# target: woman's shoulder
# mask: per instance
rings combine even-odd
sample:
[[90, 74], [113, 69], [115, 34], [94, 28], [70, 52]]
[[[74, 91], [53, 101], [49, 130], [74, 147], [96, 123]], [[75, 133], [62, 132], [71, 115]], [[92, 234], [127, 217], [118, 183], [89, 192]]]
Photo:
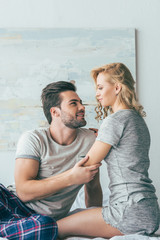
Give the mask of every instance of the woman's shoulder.
[[138, 112], [132, 109], [121, 109], [123, 110], [118, 110], [118, 111], [108, 116], [113, 120], [114, 118], [114, 120], [120, 122], [118, 123], [123, 123], [127, 121], [132, 119], [136, 120], [137, 118], [137, 121], [141, 121], [143, 118], [137, 113]]
[[103, 120], [102, 124], [102, 128], [106, 126], [114, 126], [115, 128], [120, 127], [124, 128], [125, 126], [129, 124], [136, 123], [142, 121], [144, 121], [142, 117], [134, 110], [130, 109], [122, 109], [124, 110], [119, 110], [116, 112], [109, 115]]

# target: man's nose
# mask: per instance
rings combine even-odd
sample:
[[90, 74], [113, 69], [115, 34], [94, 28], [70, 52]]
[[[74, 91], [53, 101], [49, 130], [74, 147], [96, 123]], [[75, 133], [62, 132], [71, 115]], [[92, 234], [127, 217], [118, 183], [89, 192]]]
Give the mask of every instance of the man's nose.
[[81, 110], [85, 111], [85, 106], [82, 104], [79, 105], [79, 110]]

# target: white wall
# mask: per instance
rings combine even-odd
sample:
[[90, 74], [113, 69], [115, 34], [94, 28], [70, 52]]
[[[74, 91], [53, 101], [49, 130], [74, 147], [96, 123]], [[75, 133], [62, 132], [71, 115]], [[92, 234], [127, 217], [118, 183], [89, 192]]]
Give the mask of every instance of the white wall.
[[[122, 28], [137, 28], [137, 87], [139, 98], [147, 113], [146, 121], [150, 130], [152, 141], [150, 155], [151, 162], [150, 171], [150, 175], [156, 187], [160, 203], [160, 130], [159, 125], [160, 113], [159, 109], [160, 97], [159, 91], [160, 87], [160, 78], [159, 74], [160, 62], [160, 13], [159, 15], [160, 4], [160, 0], [78, 0], [6, 0], [0, 0], [0, 27], [8, 28], [11, 27], [21, 28], [32, 27], [46, 28], [70, 27], [81, 28], [85, 27]], [[6, 153], [4, 152], [0, 152], [0, 160], [1, 164], [0, 171], [0, 181], [6, 185], [13, 179], [14, 156], [13, 152]]]

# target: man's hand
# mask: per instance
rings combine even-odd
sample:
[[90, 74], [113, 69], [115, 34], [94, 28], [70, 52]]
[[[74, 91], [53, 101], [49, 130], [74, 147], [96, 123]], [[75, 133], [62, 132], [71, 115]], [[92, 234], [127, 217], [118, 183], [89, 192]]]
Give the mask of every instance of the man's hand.
[[88, 156], [87, 156], [81, 160], [76, 164], [75, 165], [71, 170], [73, 184], [84, 184], [89, 182], [94, 179], [95, 176], [98, 171], [98, 170], [101, 165], [101, 163], [96, 164], [91, 166], [88, 166], [84, 167], [84, 165], [88, 160]]

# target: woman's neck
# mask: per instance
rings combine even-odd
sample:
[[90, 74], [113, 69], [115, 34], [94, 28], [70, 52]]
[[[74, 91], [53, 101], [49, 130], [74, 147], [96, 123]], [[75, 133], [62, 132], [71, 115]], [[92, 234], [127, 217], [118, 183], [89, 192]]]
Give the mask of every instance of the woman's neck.
[[123, 104], [114, 104], [116, 105], [112, 106], [112, 109], [113, 113], [114, 113], [120, 110], [126, 109], [130, 109], [128, 106], [122, 103]]

